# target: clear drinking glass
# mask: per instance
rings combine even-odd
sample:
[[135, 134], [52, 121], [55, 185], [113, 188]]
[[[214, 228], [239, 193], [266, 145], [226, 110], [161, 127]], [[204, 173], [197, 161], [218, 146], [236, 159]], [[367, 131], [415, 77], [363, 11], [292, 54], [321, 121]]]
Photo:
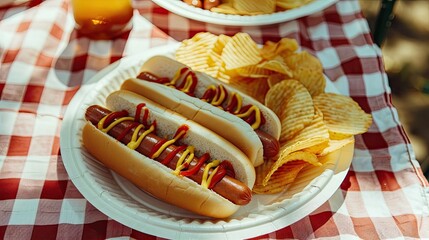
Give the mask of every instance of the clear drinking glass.
[[132, 26], [132, 19], [133, 13], [132, 0], [71, 0], [74, 18], [76, 23], [76, 29], [83, 35], [93, 39], [111, 39], [116, 37], [126, 31], [130, 30]]

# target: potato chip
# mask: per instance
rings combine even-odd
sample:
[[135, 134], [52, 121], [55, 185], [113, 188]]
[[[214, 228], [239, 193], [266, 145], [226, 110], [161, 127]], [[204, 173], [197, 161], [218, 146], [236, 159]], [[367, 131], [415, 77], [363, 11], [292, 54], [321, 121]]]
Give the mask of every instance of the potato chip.
[[319, 95], [314, 98], [314, 104], [323, 112], [323, 116], [324, 121], [328, 128], [330, 132], [335, 133], [346, 135], [354, 135], [363, 133], [367, 131], [370, 126], [372, 122], [372, 118], [370, 114], [365, 113], [360, 107], [352, 98], [345, 96], [333, 93], [324, 93]]
[[262, 182], [263, 186], [267, 185], [271, 178], [274, 173], [282, 166], [288, 163], [289, 162], [299, 160], [309, 163], [315, 166], [320, 166], [322, 165], [318, 160], [317, 156], [314, 154], [309, 152], [301, 151], [297, 151], [283, 157], [282, 156], [277, 160], [275, 162], [270, 168], [269, 172], [268, 173], [264, 178]]
[[210, 11], [219, 13], [228, 14], [233, 14], [240, 15], [240, 12], [233, 7], [232, 3], [223, 3], [219, 5], [210, 9]]
[[224, 68], [224, 64], [218, 53], [213, 49], [213, 51], [207, 53], [208, 58], [207, 61], [208, 67], [202, 71], [215, 78], [219, 78], [219, 74]]
[[329, 139], [328, 139], [324, 141], [319, 141], [321, 142], [315, 145], [304, 149], [305, 151], [316, 154], [317, 155], [321, 154], [329, 145]]
[[312, 71], [319, 72], [323, 73], [323, 67], [319, 60], [315, 57], [310, 54], [306, 51], [302, 51], [302, 52], [285, 55], [282, 55], [286, 64], [289, 68], [293, 70], [297, 70], [301, 68], [311, 69]]
[[325, 77], [321, 71], [313, 71], [312, 69], [302, 68], [298, 68], [293, 71], [293, 78], [301, 82], [308, 90], [313, 97], [316, 96], [325, 91], [326, 83]]
[[220, 67], [219, 67], [217, 76], [216, 78], [221, 81], [226, 83], [230, 83], [231, 79], [231, 74], [228, 73], [228, 70], [227, 72], [224, 65]]
[[316, 146], [320, 144], [323, 144], [327, 142], [327, 139], [324, 137], [312, 137], [312, 138], [296, 140], [292, 140], [282, 144], [280, 148], [280, 151], [279, 158], [283, 158], [293, 152], [299, 151], [310, 148]]
[[329, 131], [330, 139], [335, 140], [339, 140], [346, 139], [354, 135], [350, 134], [344, 134], [342, 133]]
[[302, 6], [312, 1], [313, 0], [223, 0], [221, 4], [217, 6], [210, 9], [210, 11], [215, 12], [226, 14], [245, 15], [249, 15], [268, 14], [273, 12], [286, 10]]
[[314, 0], [277, 0], [276, 5], [284, 9], [291, 9], [300, 7], [309, 3], [313, 1]]
[[287, 185], [291, 183], [295, 180], [299, 173], [304, 167], [308, 165], [308, 163], [301, 161], [293, 161], [286, 164], [277, 169], [277, 170], [271, 177], [265, 186], [262, 182], [264, 178], [267, 174], [273, 162], [271, 161], [267, 161], [267, 164], [262, 165], [256, 168], [257, 175], [255, 184], [252, 191], [257, 194], [273, 194], [281, 192], [287, 189]]
[[267, 92], [265, 100], [265, 105], [274, 111], [280, 119], [281, 125], [281, 130], [280, 141], [283, 142], [291, 138], [298, 132], [301, 130], [313, 120], [315, 110], [311, 96], [305, 87], [299, 82], [295, 80], [285, 80], [275, 85]]
[[213, 49], [214, 52], [220, 56], [222, 53], [225, 46], [231, 39], [231, 37], [223, 34], [220, 34], [218, 37]]
[[248, 66], [240, 68], [234, 69], [238, 76], [255, 78], [267, 77], [271, 75], [272, 73], [273, 72], [268, 69], [265, 69], [260, 67], [257, 65], [250, 65], [252, 66]]
[[266, 14], [273, 13], [275, 10], [276, 4], [276, 0], [236, 0], [232, 1], [232, 6], [237, 10], [240, 12], [244, 13], [253, 14]]
[[225, 64], [226, 70], [236, 69], [239, 68], [257, 64], [263, 59], [260, 55], [259, 49], [257, 45], [247, 33], [237, 33], [227, 42], [223, 50], [221, 57]]
[[267, 79], [268, 84], [270, 88], [272, 87], [278, 83], [284, 80], [286, 80], [291, 79], [282, 74], [278, 73], [273, 73], [275, 74], [271, 74]]
[[190, 63], [190, 61], [194, 63], [194, 60], [189, 60], [189, 58], [194, 58], [190, 55], [195, 53], [192, 48], [182, 48], [184, 49], [178, 48], [182, 51], [177, 51], [176, 58], [177, 59], [184, 63], [188, 63], [192, 67], [198, 71], [202, 71], [213, 77], [225, 82], [228, 82], [229, 76], [224, 73], [225, 69], [225, 65], [221, 57], [222, 52], [224, 47], [231, 37], [221, 34], [215, 39], [211, 39], [211, 34], [207, 35], [203, 34], [202, 35], [196, 34], [191, 40], [195, 42], [187, 42], [188, 45], [193, 45], [195, 49], [201, 48], [205, 51], [204, 56], [207, 56], [207, 59], [203, 58], [195, 57], [195, 61], [200, 61], [199, 65]]
[[[303, 150], [317, 154], [324, 150], [328, 145], [330, 137], [327, 127], [323, 120], [323, 114], [316, 106], [315, 110], [315, 114], [313, 119], [310, 124], [307, 125], [304, 129], [297, 133], [294, 137], [290, 139], [286, 145], [290, 145], [295, 142], [306, 141], [313, 139], [317, 139], [317, 141], [312, 141], [313, 145], [307, 145]], [[294, 149], [290, 149], [290, 151]]]
[[337, 150], [342, 148], [350, 143], [354, 142], [354, 137], [352, 136], [347, 138], [339, 140], [330, 140], [327, 147], [320, 153], [319, 152], [318, 157], [322, 157], [327, 155]]
[[185, 64], [192, 68], [194, 70], [199, 71], [203, 71], [209, 67], [208, 62], [209, 61], [207, 53], [212, 51], [217, 40], [219, 36], [206, 32], [200, 32], [195, 35], [190, 39], [184, 40], [176, 51], [175, 56], [176, 60]]
[[272, 59], [273, 60], [264, 61], [256, 66], [262, 69], [270, 70], [274, 72], [280, 73], [286, 76], [290, 77], [292, 76], [292, 72], [289, 68], [283, 61], [284, 60]]
[[267, 41], [264, 45], [261, 50], [261, 56], [265, 59], [270, 60], [274, 59], [278, 56], [287, 56], [293, 53], [298, 50], [299, 47], [297, 42], [295, 39], [287, 38], [283, 38], [278, 42]]
[[299, 132], [298, 134], [284, 143], [282, 143], [279, 153], [279, 158], [283, 158], [293, 152], [300, 151], [302, 150], [316, 154], [321, 153], [329, 144], [330, 138], [329, 140], [329, 135], [327, 131], [327, 127], [322, 123], [320, 118], [316, 113], [316, 116], [312, 123]]
[[252, 97], [258, 101], [262, 103], [264, 102], [265, 96], [269, 88], [266, 78], [241, 78], [238, 80], [231, 80], [230, 85], [238, 89], [242, 92]]

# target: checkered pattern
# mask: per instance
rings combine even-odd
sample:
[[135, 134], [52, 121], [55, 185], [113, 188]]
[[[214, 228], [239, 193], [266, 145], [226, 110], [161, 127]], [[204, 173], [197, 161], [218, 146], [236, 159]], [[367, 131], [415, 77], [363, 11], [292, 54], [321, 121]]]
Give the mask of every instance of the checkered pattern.
[[85, 200], [70, 180], [63, 166], [59, 149], [59, 135], [63, 115], [68, 104], [81, 85], [90, 79], [95, 73], [123, 56], [145, 51], [151, 47], [163, 45], [188, 38], [201, 31], [208, 31], [218, 34], [233, 34], [240, 31], [248, 32], [259, 43], [269, 40], [277, 41], [282, 37], [295, 38], [304, 49], [315, 55], [322, 61], [326, 74], [342, 94], [352, 96], [365, 110], [373, 115], [374, 123], [366, 134], [356, 137], [356, 149], [351, 169], [341, 186], [330, 199], [308, 216], [292, 225], [271, 233], [256, 237], [254, 239], [314, 238], [347, 237], [369, 239], [386, 238], [429, 238], [429, 185], [423, 176], [407, 136], [401, 125], [396, 110], [392, 105], [390, 90], [383, 66], [380, 49], [373, 44], [367, 23], [363, 17], [357, 0], [341, 1], [319, 13], [293, 21], [264, 27], [233, 27], [219, 26], [192, 21], [168, 12], [149, 1], [135, 1], [136, 11], [133, 30], [112, 41], [91, 41], [78, 35], [73, 28], [73, 21], [67, 1], [49, 0], [0, 7], [0, 228], [0, 238], [11, 239], [100, 239], [117, 237], [144, 238], [158, 238], [126, 227], [102, 214]]

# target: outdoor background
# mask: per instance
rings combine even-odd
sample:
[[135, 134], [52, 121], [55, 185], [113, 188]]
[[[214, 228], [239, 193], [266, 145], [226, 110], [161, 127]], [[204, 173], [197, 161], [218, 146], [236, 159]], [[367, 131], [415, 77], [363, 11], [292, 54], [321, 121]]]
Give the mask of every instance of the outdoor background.
[[[392, 100], [394, 105], [398, 111], [400, 120], [403, 124], [413, 146], [417, 159], [420, 163], [427, 178], [429, 178], [429, 0], [397, 0], [393, 11], [395, 16], [382, 46], [385, 67], [388, 75], [391, 88], [393, 93]], [[361, 6], [366, 17], [372, 30], [374, 28], [376, 17], [380, 8], [381, 0], [360, 0]]]

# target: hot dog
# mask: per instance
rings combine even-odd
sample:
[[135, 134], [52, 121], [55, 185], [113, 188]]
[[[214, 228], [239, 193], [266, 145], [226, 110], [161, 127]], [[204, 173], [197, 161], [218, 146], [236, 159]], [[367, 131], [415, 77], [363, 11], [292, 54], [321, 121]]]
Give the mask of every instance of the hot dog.
[[[167, 202], [202, 215], [219, 218], [228, 217], [236, 211], [239, 205], [246, 205], [251, 199], [251, 188], [255, 181], [254, 170], [246, 156], [233, 145], [218, 136], [209, 130], [138, 95], [127, 91], [118, 91], [108, 96], [105, 103], [109, 109], [98, 106], [91, 106], [87, 109], [85, 117], [87, 122], [84, 128], [82, 137], [85, 148], [98, 160], [116, 172], [151, 194]], [[214, 163], [213, 158], [225, 160], [224, 156], [229, 159], [221, 162], [217, 168], [212, 168], [208, 172], [206, 166]], [[200, 139], [203, 135], [215, 141], [209, 143], [207, 139]], [[164, 145], [172, 139], [176, 139], [173, 143]], [[179, 164], [184, 159], [188, 164]], [[143, 135], [141, 142], [136, 141]], [[172, 130], [176, 131], [174, 135], [170, 134]], [[207, 146], [202, 146], [201, 141]]]
[[212, 130], [234, 144], [247, 155], [255, 167], [261, 165], [265, 158], [271, 158], [277, 156], [279, 149], [279, 138], [281, 127], [278, 117], [267, 107], [248, 96], [218, 81], [203, 73], [192, 71], [184, 65], [170, 58], [163, 56], [155, 56], [144, 63], [137, 78], [126, 80], [120, 88], [141, 94], [152, 100], [189, 118]]

